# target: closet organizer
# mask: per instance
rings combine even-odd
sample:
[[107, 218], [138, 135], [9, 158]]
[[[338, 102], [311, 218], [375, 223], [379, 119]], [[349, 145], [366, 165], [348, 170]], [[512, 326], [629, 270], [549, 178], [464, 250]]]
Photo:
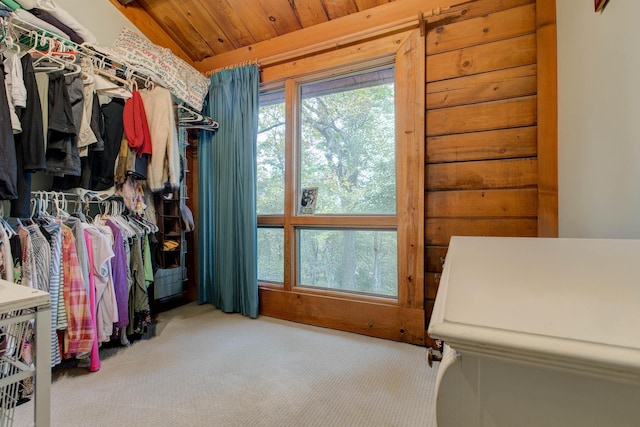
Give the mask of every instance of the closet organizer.
[[[187, 127], [215, 131], [219, 124], [200, 113], [209, 80], [174, 55], [125, 28], [111, 47], [101, 47], [52, 28], [43, 28], [25, 21], [26, 10], [0, 7], [0, 46], [4, 71], [0, 77], [7, 90], [0, 90], [0, 157], [4, 159], [0, 172], [0, 199], [10, 205], [9, 215], [5, 218], [3, 203], [0, 222], [0, 275], [2, 279], [51, 293], [51, 367], [69, 358], [93, 372], [100, 368], [98, 349], [102, 344], [130, 345], [131, 340], [145, 332], [150, 320], [151, 291], [159, 265], [157, 201], [170, 194], [180, 211], [184, 211], [184, 146]], [[53, 176], [51, 187], [44, 191], [32, 191], [32, 175], [39, 172]], [[23, 398], [29, 397], [33, 386], [25, 381], [22, 387]], [[173, 227], [174, 232], [184, 233], [184, 221]], [[174, 263], [184, 263], [183, 253]]]

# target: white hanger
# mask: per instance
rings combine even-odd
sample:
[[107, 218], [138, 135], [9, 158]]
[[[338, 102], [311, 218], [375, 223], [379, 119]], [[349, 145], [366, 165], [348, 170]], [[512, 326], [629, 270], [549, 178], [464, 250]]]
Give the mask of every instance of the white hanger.
[[0, 204], [0, 227], [8, 236], [10, 238], [16, 235], [16, 232], [6, 220], [4, 217], [4, 204]]

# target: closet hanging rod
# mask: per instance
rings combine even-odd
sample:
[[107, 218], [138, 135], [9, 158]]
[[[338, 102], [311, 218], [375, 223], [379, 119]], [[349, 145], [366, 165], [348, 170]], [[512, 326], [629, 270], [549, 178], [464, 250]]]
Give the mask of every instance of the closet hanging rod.
[[[50, 40], [61, 45], [66, 51], [71, 50], [89, 59], [96, 68], [103, 69], [107, 67], [121, 73], [111, 76], [118, 81], [133, 79], [142, 88], [149, 88], [150, 84], [161, 86], [150, 75], [146, 75], [137, 71], [130, 65], [124, 61], [115, 58], [100, 50], [100, 47], [87, 44], [78, 44], [70, 40], [27, 22], [14, 15], [9, 18], [0, 18], [3, 28], [6, 24], [15, 36], [18, 42], [31, 48], [28, 43], [34, 41]], [[198, 122], [185, 123], [178, 118], [178, 122], [181, 127], [214, 131], [218, 130], [219, 124], [210, 117], [205, 116], [178, 100], [179, 107], [202, 119]], [[97, 71], [101, 76], [109, 73]]]

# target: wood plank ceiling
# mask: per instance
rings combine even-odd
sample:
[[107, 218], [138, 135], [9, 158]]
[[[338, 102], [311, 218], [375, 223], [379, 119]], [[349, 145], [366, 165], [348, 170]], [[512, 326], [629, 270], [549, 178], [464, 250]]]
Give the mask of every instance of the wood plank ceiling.
[[394, 1], [395, 0], [110, 0], [114, 5], [152, 41], [157, 44], [172, 49], [175, 53], [191, 63], [305, 28]]

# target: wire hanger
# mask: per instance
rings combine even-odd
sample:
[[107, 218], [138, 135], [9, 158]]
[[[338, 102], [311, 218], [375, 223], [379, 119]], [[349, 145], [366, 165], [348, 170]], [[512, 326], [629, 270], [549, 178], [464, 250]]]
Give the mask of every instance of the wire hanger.
[[199, 122], [203, 121], [204, 117], [203, 115], [197, 112], [191, 108], [183, 104], [178, 104], [178, 116], [179, 122], [186, 123], [195, 122]]
[[216, 131], [219, 127], [218, 123], [209, 117], [205, 116], [186, 105], [182, 103], [178, 105], [178, 125], [183, 128], [190, 129], [199, 129], [212, 131]]

